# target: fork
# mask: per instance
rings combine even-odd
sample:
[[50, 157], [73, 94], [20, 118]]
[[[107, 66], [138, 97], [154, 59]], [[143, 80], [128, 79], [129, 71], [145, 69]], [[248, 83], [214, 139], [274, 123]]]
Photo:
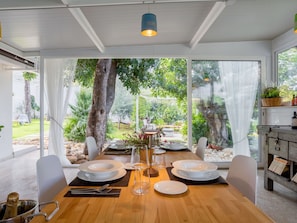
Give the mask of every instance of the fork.
[[74, 188], [70, 189], [71, 192], [75, 191], [80, 192], [95, 192], [99, 193], [104, 192], [109, 193], [107, 192], [111, 191], [110, 187], [109, 189], [107, 188], [111, 185], [108, 184], [106, 184], [98, 188]]

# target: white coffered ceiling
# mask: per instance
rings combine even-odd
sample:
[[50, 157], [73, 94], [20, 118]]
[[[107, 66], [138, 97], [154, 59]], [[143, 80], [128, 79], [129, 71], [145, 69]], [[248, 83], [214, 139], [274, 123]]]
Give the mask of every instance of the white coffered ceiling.
[[[228, 1], [200, 0], [159, 0], [154, 1], [120, 0], [0, 0], [0, 21], [2, 25], [2, 44], [16, 49], [24, 53], [33, 52], [38, 52], [42, 50], [69, 49], [97, 49], [102, 53], [110, 47], [163, 45], [174, 44], [182, 44], [194, 49], [200, 43], [267, 40], [271, 40], [281, 34], [293, 28], [294, 24], [294, 16], [297, 12], [297, 1], [293, 0], [232, 0]], [[149, 11], [157, 15], [158, 35], [154, 37], [144, 37], [140, 35], [141, 15]]]

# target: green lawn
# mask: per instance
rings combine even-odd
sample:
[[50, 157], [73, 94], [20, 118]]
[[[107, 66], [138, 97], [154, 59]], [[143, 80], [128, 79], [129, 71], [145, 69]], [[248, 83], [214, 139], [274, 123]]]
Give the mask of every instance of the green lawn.
[[[39, 135], [40, 131], [40, 123], [39, 119], [32, 119], [30, 124], [18, 125], [20, 124], [14, 123], [13, 126], [13, 139], [16, 139], [24, 137], [31, 135]], [[125, 125], [121, 124], [119, 130], [117, 124], [114, 124], [113, 132], [112, 132], [111, 136], [112, 138], [123, 139], [124, 132], [125, 133], [131, 133], [135, 130], [131, 129], [128, 125]], [[49, 129], [49, 121], [44, 121], [44, 130], [46, 133]]]
[[[39, 135], [40, 131], [40, 120], [38, 119], [33, 119], [32, 118], [31, 123], [22, 125], [16, 124], [18, 123], [13, 123], [13, 139], [16, 139], [31, 135]], [[49, 121], [44, 121], [44, 131], [48, 131], [49, 129]]]
[[119, 124], [113, 123], [113, 132], [111, 134], [111, 138], [114, 139], [124, 139], [124, 134], [131, 133], [135, 132], [134, 131], [134, 129], [133, 129], [128, 125], [120, 124], [120, 128], [118, 125]]

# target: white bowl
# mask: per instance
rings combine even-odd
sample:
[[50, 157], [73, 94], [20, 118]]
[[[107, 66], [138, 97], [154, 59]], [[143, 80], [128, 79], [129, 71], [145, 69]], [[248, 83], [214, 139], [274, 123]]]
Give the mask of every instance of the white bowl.
[[177, 169], [182, 175], [195, 178], [204, 177], [206, 177], [212, 174], [211, 172], [213, 172], [217, 170], [217, 166], [215, 164], [199, 160], [180, 160], [172, 163], [173, 167]]
[[115, 176], [119, 173], [119, 170], [114, 170], [116, 171], [102, 172], [93, 173], [81, 171], [80, 170], [81, 174], [83, 174], [87, 179], [98, 180], [102, 180], [114, 177]]
[[119, 170], [124, 168], [124, 164], [122, 162], [114, 160], [92, 160], [94, 161], [90, 161], [83, 163], [79, 166], [79, 170], [83, 172], [84, 175], [90, 178], [95, 179], [102, 179], [109, 178], [115, 176], [118, 172]]

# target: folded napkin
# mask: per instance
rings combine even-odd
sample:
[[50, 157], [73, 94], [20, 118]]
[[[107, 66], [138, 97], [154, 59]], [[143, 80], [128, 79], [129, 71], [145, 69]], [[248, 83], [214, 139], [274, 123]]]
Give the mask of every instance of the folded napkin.
[[167, 167], [166, 169], [170, 179], [171, 180], [179, 181], [185, 183], [187, 185], [201, 185], [218, 184], [223, 184], [228, 185], [228, 184], [224, 178], [220, 176], [216, 179], [207, 181], [202, 181], [190, 180], [184, 179], [177, 177], [172, 174], [171, 169], [174, 167]]
[[70, 190], [63, 196], [66, 197], [119, 197], [120, 195], [121, 189], [113, 189], [108, 193], [102, 193], [104, 194], [100, 193], [86, 194], [81, 193], [83, 194], [72, 194]]
[[70, 186], [102, 186], [108, 183], [110, 186], [117, 187], [124, 187], [128, 186], [129, 181], [131, 173], [131, 171], [129, 170], [127, 170], [127, 174], [123, 177], [115, 180], [110, 181], [98, 182], [92, 182], [83, 180], [77, 177], [68, 185]]

